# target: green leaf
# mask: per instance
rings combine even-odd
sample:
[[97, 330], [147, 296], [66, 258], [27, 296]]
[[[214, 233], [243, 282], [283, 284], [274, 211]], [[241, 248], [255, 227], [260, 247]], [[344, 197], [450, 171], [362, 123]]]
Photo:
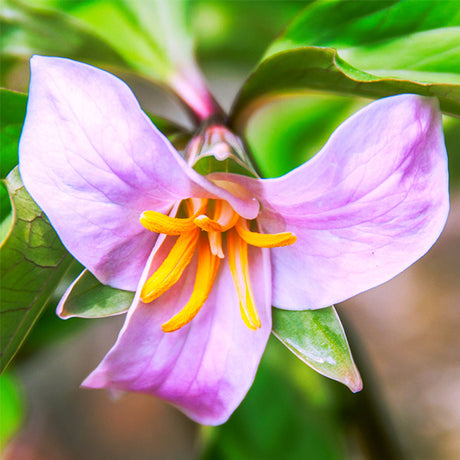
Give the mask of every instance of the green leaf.
[[236, 126], [240, 125], [239, 116], [246, 120], [260, 103], [260, 99], [276, 96], [296, 93], [300, 91], [313, 90], [319, 90], [375, 98], [384, 97], [397, 94], [410, 93], [438, 97], [442, 110], [449, 114], [460, 115], [460, 84], [427, 83], [391, 78], [378, 77], [361, 71], [348, 64], [339, 57], [336, 50], [329, 48], [305, 47], [278, 53], [264, 60], [247, 80], [240, 92], [232, 110], [232, 123]]
[[67, 252], [43, 213], [33, 201], [24, 189], [19, 176], [18, 170], [14, 169], [9, 175], [5, 182], [11, 197], [14, 210], [14, 218], [7, 237], [2, 243], [0, 250], [1, 261], [0, 272], [1, 281], [0, 292], [1, 301], [0, 312], [0, 328], [2, 333], [0, 340], [0, 371], [6, 367], [22, 344], [44, 308], [48, 300], [69, 267], [72, 263], [73, 259]]
[[134, 296], [134, 292], [120, 290], [101, 284], [88, 270], [84, 270], [73, 283], [66, 293], [61, 302], [62, 307], [58, 311], [60, 317], [64, 319], [73, 317], [88, 318], [97, 318], [110, 316], [123, 313], [127, 311], [133, 300]]
[[233, 118], [239, 118], [243, 109], [248, 110], [259, 98], [313, 89], [375, 98], [404, 93], [411, 93], [439, 97], [443, 111], [460, 116], [460, 61], [457, 57], [460, 51], [460, 12], [457, 1], [422, 2], [414, 0], [363, 2], [347, 2], [335, 0], [312, 3], [298, 16], [281, 36], [269, 49], [264, 58], [243, 87], [233, 109]]
[[25, 94], [12, 91], [0, 87], [0, 167], [1, 179], [5, 178], [8, 174], [18, 163], [18, 145], [26, 110], [27, 102], [27, 97]]
[[341, 57], [354, 67], [378, 76], [391, 76], [422, 81], [447, 82], [459, 83], [458, 77], [460, 73], [460, 61], [458, 57], [460, 50], [460, 10], [456, 1], [421, 2], [417, 0], [395, 0], [372, 2], [346, 2], [336, 0], [324, 2], [317, 2], [304, 9], [269, 49], [267, 55], [286, 50], [307, 46], [331, 47], [337, 49]]
[[342, 325], [334, 307], [330, 307], [318, 310], [290, 311], [273, 308], [273, 333], [279, 340], [304, 362], [323, 375], [343, 383], [349, 387], [351, 391], [356, 392], [362, 390], [362, 381], [352, 357]]
[[[454, 28], [460, 25], [460, 13], [457, 0], [449, 0], [429, 2], [421, 2], [417, 0], [382, 0], [371, 2], [329, 0], [315, 2], [303, 10], [269, 48], [267, 55], [283, 50], [306, 46], [315, 46], [332, 47], [353, 55], [354, 51], [369, 51], [368, 57], [374, 63], [379, 63], [378, 59], [371, 56], [375, 50], [379, 51], [381, 46], [386, 46], [410, 36], [415, 37], [414, 43], [408, 43], [409, 47], [405, 49], [397, 49], [393, 56], [378, 56], [386, 63], [396, 62], [403, 57], [410, 60], [413, 67], [447, 70], [453, 65], [458, 69], [458, 61], [453, 63], [449, 56], [438, 56], [435, 62], [416, 62], [412, 53], [429, 55], [433, 54], [434, 47], [442, 47], [444, 43], [431, 43], [427, 49], [422, 50], [417, 47], [417, 34], [427, 32], [444, 35], [444, 28]], [[356, 62], [350, 58], [350, 64], [366, 68], [366, 60]], [[453, 44], [458, 48], [458, 42]], [[392, 68], [399, 68], [396, 64]], [[447, 69], [442, 68], [445, 64]]]
[[253, 113], [247, 124], [243, 126], [245, 139], [250, 148], [254, 162], [263, 177], [278, 177], [299, 166], [316, 154], [323, 146], [336, 127], [362, 105], [356, 98], [316, 94], [314, 95], [299, 95], [288, 97], [277, 98], [263, 105]]

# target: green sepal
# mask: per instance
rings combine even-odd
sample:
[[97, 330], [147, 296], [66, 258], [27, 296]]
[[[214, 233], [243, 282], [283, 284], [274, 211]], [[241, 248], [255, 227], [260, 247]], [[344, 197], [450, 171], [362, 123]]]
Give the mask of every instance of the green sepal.
[[351, 391], [356, 392], [362, 390], [362, 381], [358, 370], [353, 360], [344, 330], [334, 306], [317, 310], [292, 311], [272, 308], [273, 326], [273, 334], [289, 349], [304, 362], [318, 372], [325, 376], [338, 381], [348, 386]]
[[88, 270], [84, 270], [77, 278], [68, 289], [58, 308], [58, 314], [61, 318], [66, 319], [73, 317], [88, 318], [98, 318], [121, 314], [127, 311], [133, 300], [135, 292], [120, 290], [101, 284]]
[[0, 289], [1, 304], [0, 309], [0, 371], [4, 369], [12, 359], [24, 341], [45, 307], [51, 295], [55, 290], [74, 260], [68, 253], [43, 213], [27, 193], [20, 179], [18, 171], [16, 167], [8, 176], [5, 182], [12, 201], [13, 213], [10, 227], [0, 247], [1, 264], [0, 269], [1, 284]]
[[230, 173], [257, 178], [257, 174], [246, 152], [245, 147], [241, 139], [222, 125], [219, 121], [215, 123], [211, 120], [200, 129], [200, 131], [189, 144], [185, 156], [187, 161], [196, 171], [202, 175], [214, 173]]
[[193, 166], [193, 170], [194, 168], [199, 174], [206, 175], [212, 173], [221, 172], [226, 173], [230, 173], [252, 177], [257, 177], [252, 171], [250, 171], [246, 165], [241, 164], [241, 162], [236, 159], [232, 158], [228, 158], [224, 160], [218, 160], [214, 155], [202, 156]]

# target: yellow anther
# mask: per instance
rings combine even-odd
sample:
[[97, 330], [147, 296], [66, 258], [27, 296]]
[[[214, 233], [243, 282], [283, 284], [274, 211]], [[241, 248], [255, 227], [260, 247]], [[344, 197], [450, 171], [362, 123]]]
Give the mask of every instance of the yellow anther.
[[192, 231], [195, 227], [193, 220], [198, 215], [206, 211], [207, 199], [188, 199], [185, 203], [187, 212], [192, 217], [184, 218], [171, 217], [155, 211], [145, 211], [141, 214], [140, 223], [147, 229], [154, 232], [175, 236], [183, 233]]
[[193, 291], [189, 301], [179, 312], [168, 321], [162, 325], [163, 332], [174, 332], [190, 322], [198, 313], [206, 301], [211, 291], [219, 267], [220, 259], [211, 253], [208, 243], [205, 237], [201, 237], [198, 243], [198, 263], [196, 277]]
[[194, 224], [203, 230], [207, 232], [222, 232], [223, 230], [222, 226], [217, 222], [205, 215], [200, 215], [194, 219]]
[[140, 223], [147, 229], [151, 231], [168, 235], [179, 235], [183, 233], [192, 231], [196, 227], [193, 220], [193, 217], [187, 218], [180, 218], [170, 217], [154, 211], [144, 211], [140, 218]]
[[188, 266], [192, 259], [200, 232], [196, 226], [192, 231], [181, 234], [168, 255], [161, 265], [145, 283], [140, 294], [141, 300], [146, 303], [152, 301], [168, 290], [178, 281], [186, 267]]
[[288, 232], [273, 234], [264, 234], [250, 231], [247, 227], [246, 221], [242, 219], [239, 219], [235, 226], [235, 228], [239, 236], [247, 243], [253, 246], [267, 248], [280, 247], [290, 245], [296, 242], [297, 238], [292, 232]]

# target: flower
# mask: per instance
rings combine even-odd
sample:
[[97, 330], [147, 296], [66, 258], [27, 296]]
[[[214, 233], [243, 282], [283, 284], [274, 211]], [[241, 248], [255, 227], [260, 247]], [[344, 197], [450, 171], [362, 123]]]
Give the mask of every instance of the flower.
[[395, 276], [423, 255], [438, 238], [448, 215], [447, 163], [439, 111], [435, 100], [414, 95], [393, 96], [372, 103], [341, 124], [318, 155], [281, 178], [263, 179], [221, 172], [201, 175], [191, 168], [144, 114], [131, 91], [121, 80], [99, 69], [69, 60], [34, 56], [31, 61], [32, 72], [27, 114], [20, 144], [20, 171], [27, 190], [46, 214], [67, 249], [104, 284], [137, 292], [115, 345], [82, 385], [88, 387], [151, 393], [174, 404], [194, 420], [204, 424], [222, 424], [241, 402], [251, 385], [271, 330], [271, 307], [298, 310], [326, 307], [380, 284]]

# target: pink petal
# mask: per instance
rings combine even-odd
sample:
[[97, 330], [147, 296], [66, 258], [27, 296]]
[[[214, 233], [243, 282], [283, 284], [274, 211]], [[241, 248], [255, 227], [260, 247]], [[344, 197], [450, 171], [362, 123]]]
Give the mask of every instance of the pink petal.
[[66, 59], [35, 56], [31, 60], [31, 81], [27, 114], [20, 144], [20, 172], [26, 188], [38, 204], [45, 212], [68, 250], [102, 282], [122, 289], [135, 290], [140, 275], [155, 241], [155, 236], [140, 225], [139, 216], [143, 210], [154, 210], [167, 213], [175, 201], [192, 196], [217, 196], [228, 199], [242, 214], [255, 215], [259, 205], [252, 197], [239, 200], [190, 169], [169, 142], [155, 127], [141, 109], [131, 90], [119, 79], [108, 73], [93, 67]]
[[[238, 300], [226, 258], [222, 261], [216, 281], [210, 296], [198, 314], [190, 323], [179, 330], [171, 333], [162, 333], [161, 324], [171, 318], [189, 299], [193, 287], [196, 259], [185, 272], [181, 281], [151, 304], [141, 303], [137, 294], [126, 321], [116, 343], [97, 368], [83, 383], [85, 387], [133, 391], [153, 394], [172, 403], [197, 422], [212, 425], [224, 423], [244, 398], [252, 383], [271, 330], [270, 262], [267, 250], [251, 248], [249, 255], [251, 263], [251, 280], [263, 327], [255, 332], [247, 328], [240, 315]], [[170, 249], [172, 238], [160, 236], [148, 273], [151, 274]], [[144, 273], [140, 286], [148, 276]]]
[[402, 95], [376, 101], [354, 115], [335, 131], [326, 145], [313, 159], [281, 178], [259, 181], [243, 179], [244, 184], [262, 201], [262, 211], [259, 220], [265, 232], [292, 231], [299, 237], [293, 246], [272, 250], [273, 281], [273, 302], [277, 307], [289, 309], [321, 308], [341, 301], [391, 279], [426, 253], [442, 232], [448, 213], [448, 184], [447, 157], [443, 139], [441, 117], [436, 100], [413, 95]]

